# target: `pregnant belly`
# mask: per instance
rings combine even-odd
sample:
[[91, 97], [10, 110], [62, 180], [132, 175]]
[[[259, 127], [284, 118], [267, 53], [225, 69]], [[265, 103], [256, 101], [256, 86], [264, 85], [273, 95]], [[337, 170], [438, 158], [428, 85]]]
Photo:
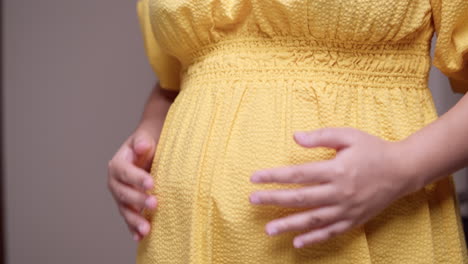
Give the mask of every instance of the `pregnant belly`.
[[[435, 118], [429, 93], [422, 89], [378, 89], [351, 87], [328, 87], [312, 82], [284, 80], [257, 86], [249, 82], [215, 83], [186, 87], [178, 96], [168, 112], [151, 170], [156, 184], [154, 192], [159, 201], [159, 208], [153, 213], [147, 213], [153, 226], [148, 243], [160, 254], [165, 254], [162, 249], [168, 247], [183, 259], [197, 259], [202, 263], [222, 263], [215, 260], [223, 257], [246, 258], [238, 263], [250, 263], [248, 252], [255, 252], [256, 259], [253, 263], [265, 263], [258, 260], [276, 258], [287, 261], [304, 258], [303, 263], [323, 263], [317, 260], [331, 260], [338, 254], [351, 257], [357, 251], [367, 252], [366, 240], [362, 230], [357, 229], [316, 247], [297, 250], [292, 247], [293, 233], [271, 238], [265, 235], [264, 226], [268, 221], [300, 211], [300, 209], [289, 209], [270, 206], [256, 206], [249, 203], [248, 197], [254, 190], [272, 188], [292, 188], [298, 186], [286, 185], [258, 185], [250, 183], [250, 175], [256, 170], [323, 160], [333, 158], [335, 151], [323, 148], [309, 149], [297, 145], [293, 139], [293, 131], [312, 130], [323, 127], [344, 126], [356, 127], [389, 140], [401, 139]], [[407, 103], [412, 101], [427, 102], [422, 105]], [[364, 257], [356, 263], [368, 263]]]

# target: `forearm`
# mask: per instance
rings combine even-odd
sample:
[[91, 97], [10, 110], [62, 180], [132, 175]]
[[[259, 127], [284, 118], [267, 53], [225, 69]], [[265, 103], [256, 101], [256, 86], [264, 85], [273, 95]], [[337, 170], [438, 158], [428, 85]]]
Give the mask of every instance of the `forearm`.
[[407, 171], [409, 177], [414, 177], [415, 181], [415, 189], [421, 188], [425, 185], [438, 180], [468, 165], [468, 95], [465, 95], [455, 106], [437, 120], [427, 126], [399, 143], [401, 147], [400, 150], [400, 158], [404, 164], [402, 169]]
[[160, 87], [158, 82], [155, 86], [147, 100], [139, 123], [137, 129], [144, 129], [151, 133], [151, 135], [155, 135], [155, 141], [157, 142], [169, 108], [177, 96], [178, 92], [171, 91], [165, 90]]

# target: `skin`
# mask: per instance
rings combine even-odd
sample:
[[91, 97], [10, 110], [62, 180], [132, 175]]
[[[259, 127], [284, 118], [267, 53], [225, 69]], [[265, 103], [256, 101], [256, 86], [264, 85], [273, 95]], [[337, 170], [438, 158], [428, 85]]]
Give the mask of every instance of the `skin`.
[[288, 190], [259, 190], [251, 194], [250, 203], [257, 205], [275, 205], [285, 207], [305, 208], [303, 212], [273, 220], [265, 225], [266, 234], [275, 235], [292, 231], [304, 232], [294, 238], [293, 245], [298, 248], [324, 241], [363, 224], [379, 213], [394, 201], [452, 173], [468, 164], [468, 98], [466, 94], [453, 108], [434, 122], [402, 141], [390, 142], [352, 128], [329, 128], [305, 132], [296, 132], [294, 136], [296, 143], [306, 148], [323, 147], [335, 149], [337, 153], [336, 157], [330, 160], [285, 167], [266, 169], [254, 172], [251, 176], [252, 183], [277, 183], [286, 184], [297, 183], [304, 184], [304, 187]]
[[[465, 95], [452, 109], [435, 121], [402, 141], [390, 142], [353, 128], [326, 128], [314, 131], [296, 132], [293, 136], [296, 143], [305, 148], [324, 147], [336, 149], [337, 154], [333, 159], [319, 162], [314, 162], [291, 166], [258, 170], [251, 175], [251, 181], [259, 185], [259, 190], [250, 195], [249, 200], [254, 206], [271, 205], [286, 207], [303, 208], [303, 212], [272, 220], [265, 225], [265, 232], [270, 235], [279, 235], [286, 232], [301, 231], [302, 233], [294, 238], [293, 245], [298, 248], [321, 242], [361, 225], [382, 211], [394, 201], [452, 173], [468, 164], [468, 117], [468, 99]], [[150, 225], [140, 212], [142, 208], [153, 210], [158, 206], [156, 198], [146, 193], [153, 188], [152, 176], [148, 173], [162, 126], [168, 109], [178, 93], [162, 90], [157, 84], [146, 105], [140, 124], [131, 136], [123, 144], [111, 160], [108, 167], [108, 186], [126, 223], [135, 240], [139, 241], [150, 232]], [[303, 184], [300, 188], [291, 189], [261, 190], [262, 183]]]
[[152, 190], [154, 186], [153, 179], [149, 173], [157, 144], [164, 121], [168, 110], [178, 93], [162, 89], [157, 82], [147, 101], [139, 124], [132, 134], [128, 137], [108, 163], [108, 178], [107, 182], [108, 188], [116, 202], [119, 211], [126, 223], [135, 241], [139, 241], [150, 232], [150, 224], [142, 215], [141, 211], [145, 208], [149, 210], [154, 210], [157, 206], [157, 200], [155, 196], [148, 194], [148, 191]]

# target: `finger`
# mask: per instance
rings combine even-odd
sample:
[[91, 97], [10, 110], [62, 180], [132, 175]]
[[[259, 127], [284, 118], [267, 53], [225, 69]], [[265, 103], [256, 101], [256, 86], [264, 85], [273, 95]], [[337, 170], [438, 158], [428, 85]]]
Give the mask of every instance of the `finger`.
[[350, 146], [360, 135], [359, 131], [355, 129], [351, 128], [343, 128], [326, 128], [320, 129], [313, 131], [299, 131], [294, 133], [294, 138], [296, 142], [300, 145], [304, 147], [325, 147], [332, 148], [338, 150]]
[[132, 185], [143, 190], [149, 190], [154, 187], [154, 183], [151, 175], [146, 171], [133, 165], [133, 164], [122, 161], [115, 163], [113, 170], [112, 168], [111, 173], [112, 178], [115, 178], [121, 182], [128, 185]]
[[142, 216], [127, 206], [122, 205], [118, 207], [121, 214], [124, 218], [126, 222], [129, 227], [133, 232], [137, 231], [139, 235], [144, 236], [145, 236], [149, 233], [150, 229], [150, 225], [148, 221]]
[[[129, 224], [126, 218], [123, 210], [130, 210], [134, 212], [136, 212], [136, 209], [122, 204], [118, 204], [119, 210], [120, 215], [123, 217], [126, 223], [128, 229], [134, 241], [139, 241], [144, 238], [143, 237], [139, 232], [137, 228]], [[140, 215], [141, 215], [141, 212], [136, 213]]]
[[257, 191], [251, 194], [250, 200], [253, 204], [272, 205], [287, 207], [303, 208], [304, 207], [316, 207], [334, 204], [339, 200], [337, 200], [336, 189], [332, 185], [324, 184], [323, 185], [309, 186], [303, 188], [293, 189], [271, 190]]
[[136, 241], [140, 241], [143, 237], [139, 232], [137, 229], [132, 226], [131, 226], [126, 222], [127, 227], [131, 235], [133, 240]]
[[140, 241], [143, 237], [139, 232], [139, 231], [132, 227], [127, 224], [127, 226], [129, 230], [133, 240], [136, 241]]
[[148, 132], [141, 131], [136, 134], [133, 138], [131, 145], [132, 149], [135, 154], [135, 158], [134, 163], [137, 167], [144, 168], [145, 170], [149, 170], [154, 156], [155, 146], [155, 142], [154, 138]]
[[138, 233], [139, 232], [134, 232], [132, 237], [134, 241], [141, 241], [143, 237], [143, 236]]
[[154, 209], [157, 205], [157, 201], [155, 197], [147, 194], [135, 189], [130, 186], [121, 183], [117, 181], [111, 181], [110, 185], [111, 187], [111, 192], [113, 193], [114, 197], [118, 202], [132, 207], [139, 210], [143, 208]]
[[304, 212], [295, 214], [282, 218], [273, 220], [266, 225], [266, 230], [267, 234], [271, 235], [275, 235], [280, 234], [285, 232], [300, 231], [314, 229], [332, 224], [339, 220], [340, 212], [339, 207], [322, 207], [320, 208], [314, 209]]
[[296, 248], [300, 248], [311, 244], [325, 241], [331, 238], [343, 233], [347, 230], [351, 228], [351, 222], [348, 220], [344, 220], [330, 225], [320, 229], [310, 231], [310, 232], [295, 237], [293, 243]]
[[330, 168], [332, 165], [332, 161], [327, 160], [327, 161], [316, 162], [284, 167], [262, 170], [254, 172], [251, 177], [251, 181], [255, 183], [298, 183], [302, 184], [323, 183], [330, 181]]

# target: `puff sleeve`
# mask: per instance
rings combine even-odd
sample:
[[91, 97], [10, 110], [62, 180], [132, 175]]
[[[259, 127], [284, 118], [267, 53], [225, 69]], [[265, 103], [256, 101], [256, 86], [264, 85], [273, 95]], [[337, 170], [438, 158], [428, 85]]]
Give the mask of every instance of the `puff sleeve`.
[[464, 93], [468, 92], [468, 0], [431, 0], [433, 21], [437, 37], [433, 64], [447, 76], [449, 77], [453, 91]]
[[150, 21], [149, 5], [148, 0], [139, 0], [137, 3], [137, 13], [143, 37], [145, 50], [147, 56], [150, 64], [160, 83], [161, 88], [176, 91], [180, 90], [180, 71], [181, 65], [180, 61], [163, 50], [154, 35]]

